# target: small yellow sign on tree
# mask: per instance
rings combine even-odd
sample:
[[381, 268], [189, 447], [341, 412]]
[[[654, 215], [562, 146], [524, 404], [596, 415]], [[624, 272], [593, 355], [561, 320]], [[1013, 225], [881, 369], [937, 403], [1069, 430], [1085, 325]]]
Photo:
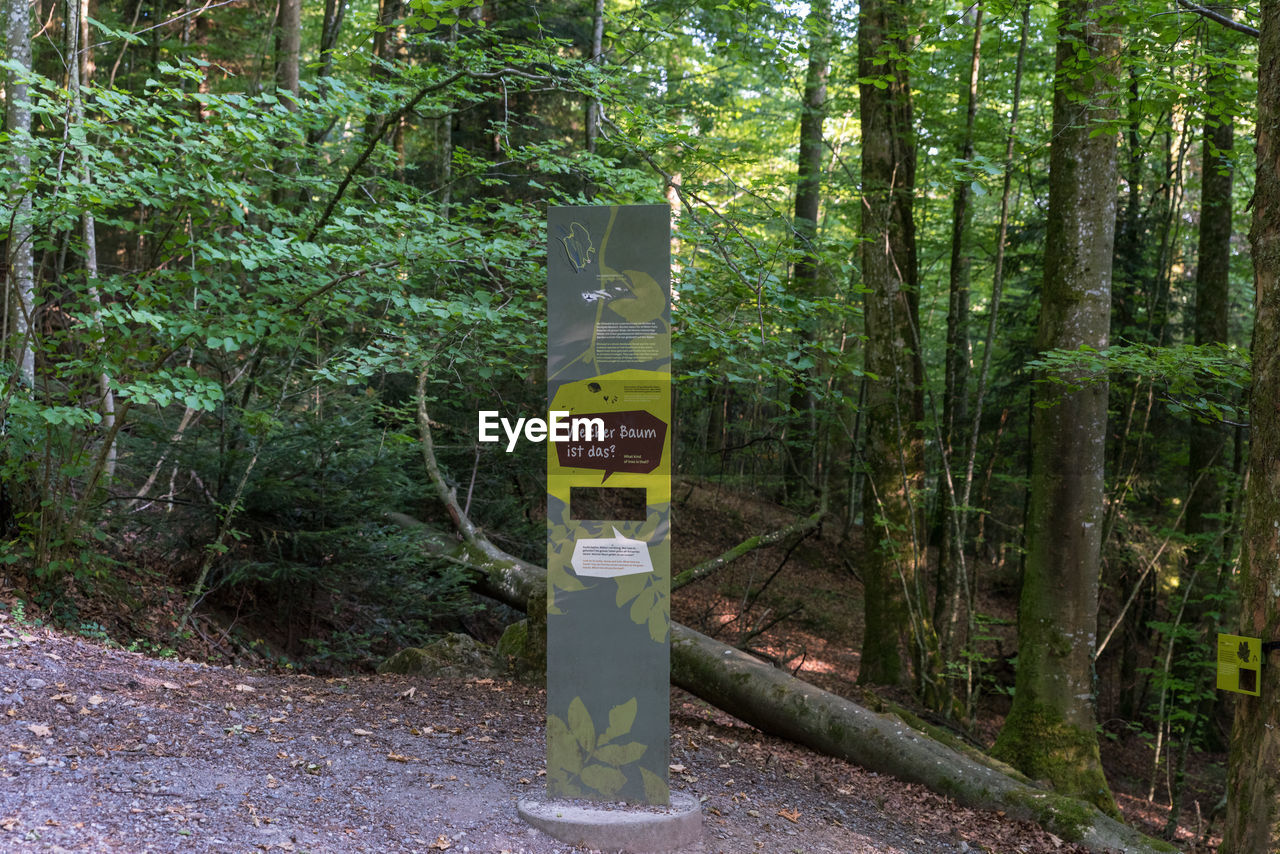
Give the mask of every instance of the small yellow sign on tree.
[[1260, 673], [1262, 665], [1262, 644], [1261, 639], [1219, 633], [1217, 649], [1217, 680], [1216, 685], [1217, 689], [1256, 696], [1260, 696]]

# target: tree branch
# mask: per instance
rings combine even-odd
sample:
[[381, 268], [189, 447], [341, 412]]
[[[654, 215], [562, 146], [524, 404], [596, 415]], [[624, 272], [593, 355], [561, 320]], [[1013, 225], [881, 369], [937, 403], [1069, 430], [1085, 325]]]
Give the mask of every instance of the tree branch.
[[1253, 27], [1236, 21], [1220, 13], [1187, 0], [1177, 0], [1178, 5], [1199, 15], [1222, 25], [1228, 28], [1245, 34], [1256, 39], [1260, 37], [1260, 31]]
[[370, 137], [365, 148], [343, 178], [319, 219], [307, 235], [306, 242], [313, 241], [325, 225], [353, 179], [368, 160], [387, 131], [402, 118], [412, 112], [427, 95], [444, 89], [461, 79], [490, 80], [511, 76], [538, 82], [552, 82], [550, 77], [513, 68], [504, 68], [491, 72], [458, 71], [438, 81], [423, 87], [403, 106], [385, 119]]
[[671, 587], [672, 592], [680, 588], [709, 575], [755, 549], [766, 547], [785, 539], [795, 533], [807, 533], [817, 527], [826, 513], [825, 505], [809, 517], [797, 520], [790, 525], [766, 534], [749, 538], [720, 555], [681, 572], [672, 578]]

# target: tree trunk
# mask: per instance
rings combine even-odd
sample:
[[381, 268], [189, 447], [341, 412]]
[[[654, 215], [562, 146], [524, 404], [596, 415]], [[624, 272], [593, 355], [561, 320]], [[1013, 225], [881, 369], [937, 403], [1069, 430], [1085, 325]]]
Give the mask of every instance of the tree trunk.
[[[1006, 138], [999, 221], [987, 325], [977, 386], [975, 391], [964, 464], [964, 473], [960, 489], [960, 504], [966, 508], [970, 504], [976, 464], [978, 442], [982, 432], [982, 419], [1003, 292], [1004, 272], [1013, 171], [1013, 162], [1030, 19], [1030, 0], [1022, 6], [1019, 42], [1017, 54], [1012, 106]], [[965, 661], [965, 715], [971, 718], [976, 711], [975, 671], [971, 655]], [[973, 643], [974, 608], [977, 590], [977, 577], [970, 580], [967, 605], [968, 641]], [[1002, 414], [988, 467], [988, 481], [1008, 413], [1007, 408]], [[978, 539], [983, 540], [985, 515], [978, 518]], [[962, 533], [967, 531], [967, 514], [961, 514]], [[985, 496], [980, 505], [986, 506]]]
[[[9, 232], [5, 299], [6, 317], [11, 319], [4, 328], [4, 356], [11, 357], [17, 368], [18, 380], [30, 390], [35, 384], [34, 346], [31, 322], [34, 303], [34, 265], [31, 194], [27, 191], [18, 201], [17, 209], [7, 216], [11, 221]], [[27, 148], [32, 122], [27, 84], [13, 71], [6, 76], [5, 99], [5, 128], [16, 141], [11, 154], [17, 175], [29, 175], [31, 166]], [[30, 4], [25, 0], [7, 0], [5, 21], [7, 58], [29, 72], [32, 62], [30, 35]]]
[[[403, 8], [402, 0], [379, 0], [377, 23], [373, 40], [373, 59], [370, 66], [370, 76], [377, 82], [384, 83], [396, 76], [393, 66], [400, 53], [399, 29], [397, 23], [401, 16]], [[372, 140], [380, 132], [394, 149], [398, 149], [403, 117], [399, 114], [392, 116], [395, 128], [384, 128], [383, 123], [389, 119], [386, 115], [370, 114], [365, 121], [365, 137]]]
[[[814, 0], [805, 21], [809, 44], [809, 56], [800, 112], [799, 145], [793, 227], [796, 258], [791, 277], [792, 291], [802, 299], [814, 299], [820, 295], [819, 268], [817, 241], [824, 153], [823, 126], [827, 108], [827, 86], [831, 41], [831, 17], [830, 0]], [[817, 401], [811, 389], [818, 369], [815, 358], [812, 366], [797, 369], [790, 402], [793, 413], [788, 429], [787, 442], [788, 477], [791, 496], [808, 501], [821, 489], [822, 457], [824, 450], [817, 423]], [[811, 352], [822, 332], [818, 319], [810, 317], [799, 324], [796, 347], [800, 353]]]
[[325, 0], [325, 8], [319, 47], [320, 66], [316, 74], [322, 81], [332, 75], [333, 62], [345, 14], [346, 3], [341, 0]]
[[967, 245], [972, 177], [966, 172], [974, 154], [974, 131], [977, 108], [981, 42], [984, 12], [980, 2], [976, 7], [970, 69], [966, 87], [966, 122], [959, 150], [962, 166], [953, 191], [952, 232], [945, 364], [942, 437], [943, 449], [942, 494], [945, 498], [942, 509], [943, 520], [933, 617], [939, 638], [940, 656], [944, 662], [953, 660], [955, 634], [962, 612], [962, 589], [969, 586], [964, 574], [965, 520], [968, 512], [958, 506], [954, 463], [967, 438], [967, 402], [971, 355], [969, 332], [971, 261]]
[[[65, 40], [70, 117], [67, 132], [68, 144], [72, 136], [72, 127], [81, 128], [84, 123], [82, 92], [82, 77], [91, 67], [89, 42], [81, 37], [88, 33], [86, 0], [66, 0]], [[99, 276], [96, 229], [96, 219], [92, 211], [85, 209], [81, 215], [81, 222], [87, 290], [92, 305], [95, 327], [101, 329], [102, 297], [96, 283]], [[115, 475], [117, 447], [113, 436], [117, 415], [115, 398], [109, 373], [101, 370], [97, 377], [100, 397], [99, 406], [103, 417], [102, 428], [105, 435], [110, 436], [104, 473], [109, 481]], [[88, 161], [83, 154], [77, 155], [80, 182], [87, 187], [92, 185], [92, 176]], [[100, 350], [105, 341], [100, 334], [96, 342]]]
[[[761, 730], [794, 741], [822, 753], [851, 761], [865, 768], [924, 786], [970, 808], [999, 810], [1016, 819], [1034, 821], [1059, 836], [1098, 851], [1120, 849], [1133, 854], [1171, 850], [1110, 818], [1087, 804], [1034, 787], [1015, 773], [959, 742], [949, 743], [946, 733], [928, 732], [925, 724], [906, 715], [880, 714], [813, 686], [781, 670], [679, 624], [672, 623], [671, 682]], [[458, 523], [463, 543], [451, 534], [442, 534], [403, 513], [387, 513], [388, 520], [421, 534], [423, 548], [475, 569], [480, 592], [523, 611], [545, 590], [545, 569], [502, 552], [456, 512], [456, 501], [451, 501], [450, 514]]]
[[[316, 73], [318, 90], [322, 98], [329, 92], [329, 79], [332, 75], [334, 59], [345, 14], [346, 3], [341, 0], [326, 0], [319, 45], [320, 63]], [[312, 147], [326, 140], [333, 125], [332, 121], [328, 126], [313, 129], [308, 132], [308, 142]]]
[[275, 37], [276, 68], [275, 75], [277, 91], [291, 93], [292, 98], [281, 98], [281, 102], [291, 111], [297, 110], [297, 100], [300, 90], [299, 58], [301, 47], [301, 0], [279, 0]]
[[[1233, 177], [1230, 157], [1234, 142], [1232, 117], [1218, 106], [1228, 95], [1229, 79], [1220, 68], [1210, 67], [1205, 83], [1206, 111], [1202, 144], [1200, 225], [1198, 239], [1194, 343], [1200, 345], [1228, 342], [1230, 297], [1229, 280], [1233, 209], [1232, 204]], [[1218, 588], [1223, 564], [1222, 540], [1224, 491], [1217, 473], [1227, 469], [1227, 426], [1192, 421], [1189, 438], [1189, 474], [1192, 486], [1187, 502], [1185, 530], [1192, 541], [1181, 582], [1189, 591], [1187, 622], [1197, 627], [1198, 649], [1212, 650], [1215, 630], [1208, 616], [1216, 605], [1205, 598]], [[1181, 807], [1186, 758], [1202, 716], [1208, 714], [1212, 697], [1210, 674], [1199, 655], [1192, 655], [1189, 663], [1178, 658], [1178, 674], [1190, 684], [1188, 703], [1194, 714], [1181, 733], [1182, 746], [1177, 755], [1166, 837], [1176, 830]], [[1211, 22], [1205, 24], [1210, 47], [1225, 48], [1225, 33]]]
[[[1101, 767], [1096, 729], [1093, 653], [1096, 644], [1108, 389], [1105, 381], [1081, 375], [1082, 388], [1042, 383], [1032, 425], [1032, 469], [1027, 525], [1027, 551], [1019, 611], [1016, 689], [1013, 705], [995, 746], [995, 753], [1034, 779], [1048, 779], [1061, 791], [1085, 798], [1110, 814], [1118, 814]], [[1111, 268], [1116, 216], [1117, 156], [1115, 135], [1099, 123], [1115, 121], [1116, 112], [1107, 81], [1118, 73], [1119, 29], [1107, 0], [1061, 0], [1059, 12], [1049, 210], [1037, 350], [1103, 348], [1108, 344]]]
[[[605, 0], [593, 0], [592, 40], [589, 49], [589, 59], [598, 64], [603, 62], [603, 41], [605, 21]], [[590, 97], [587, 104], [585, 119], [585, 139], [587, 152], [596, 154], [602, 105], [598, 98]]]
[[[1269, 641], [1280, 637], [1280, 604], [1275, 593], [1280, 586], [1280, 443], [1280, 211], [1280, 137], [1280, 0], [1263, 0], [1261, 11], [1258, 82], [1257, 169], [1253, 219], [1250, 235], [1255, 278], [1256, 319], [1253, 335], [1250, 448], [1241, 542], [1241, 634]], [[1228, 767], [1228, 813], [1222, 849], [1223, 854], [1243, 854], [1280, 849], [1280, 681], [1274, 668], [1262, 670], [1261, 696], [1237, 698]]]
[[865, 631], [859, 680], [867, 684], [906, 685], [905, 654], [914, 662], [917, 689], [926, 681], [923, 650], [929, 643], [919, 588], [925, 558], [924, 527], [920, 503], [923, 484], [923, 370], [918, 341], [918, 288], [913, 206], [915, 155], [907, 58], [910, 53], [906, 4], [897, 0], [868, 0], [860, 6], [858, 45], [860, 111], [863, 138], [861, 227], [863, 236], [861, 273], [865, 288], [865, 368], [870, 378], [865, 408], [867, 423], [863, 458], [867, 473], [863, 517], [867, 546], [863, 553]]

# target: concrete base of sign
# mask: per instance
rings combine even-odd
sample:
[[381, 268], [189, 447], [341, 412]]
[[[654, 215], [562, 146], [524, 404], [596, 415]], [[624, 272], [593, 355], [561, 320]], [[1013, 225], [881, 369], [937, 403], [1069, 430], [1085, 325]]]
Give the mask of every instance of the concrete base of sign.
[[521, 800], [518, 805], [518, 813], [525, 822], [562, 842], [599, 850], [632, 854], [671, 854], [690, 850], [702, 840], [702, 815], [699, 799], [687, 793], [672, 792], [670, 807], [658, 807], [593, 804], [582, 802]]

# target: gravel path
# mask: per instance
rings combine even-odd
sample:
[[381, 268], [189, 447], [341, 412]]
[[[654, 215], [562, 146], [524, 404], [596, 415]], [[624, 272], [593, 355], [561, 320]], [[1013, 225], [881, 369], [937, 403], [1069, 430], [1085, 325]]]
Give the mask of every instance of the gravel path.
[[[0, 851], [241, 852], [471, 852], [557, 854], [576, 850], [525, 826], [516, 815], [516, 801], [542, 792], [544, 696], [537, 687], [488, 679], [448, 680], [374, 676], [333, 679], [256, 672], [149, 658], [43, 629], [0, 623]], [[915, 854], [974, 851], [1009, 852], [1078, 851], [1032, 826], [956, 807], [941, 797], [768, 737], [679, 692], [673, 692], [672, 787], [700, 797], [706, 822], [701, 854], [763, 852]]]

